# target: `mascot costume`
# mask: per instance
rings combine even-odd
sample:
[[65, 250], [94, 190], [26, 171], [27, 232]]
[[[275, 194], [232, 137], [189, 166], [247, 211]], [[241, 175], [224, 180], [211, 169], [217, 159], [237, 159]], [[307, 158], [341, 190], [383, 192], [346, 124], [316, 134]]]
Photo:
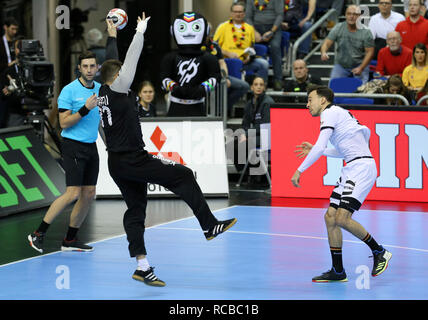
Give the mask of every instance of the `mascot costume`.
[[171, 33], [178, 47], [178, 51], [168, 53], [163, 59], [161, 66], [161, 74], [162, 88], [170, 93], [170, 104], [168, 116], [177, 116], [181, 117], [192, 116], [206, 116], [205, 98], [207, 93], [213, 91], [221, 76], [218, 60], [212, 55], [201, 50], [210, 31], [207, 21], [202, 15], [192, 12], [186, 12], [176, 17], [171, 27]]

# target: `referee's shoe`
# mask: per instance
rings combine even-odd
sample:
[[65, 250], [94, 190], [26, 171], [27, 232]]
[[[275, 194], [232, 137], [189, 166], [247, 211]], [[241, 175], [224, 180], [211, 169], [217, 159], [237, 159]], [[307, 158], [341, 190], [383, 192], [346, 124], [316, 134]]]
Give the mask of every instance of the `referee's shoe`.
[[211, 240], [215, 238], [215, 237], [231, 228], [237, 221], [237, 220], [238, 219], [235, 218], [231, 219], [222, 221], [218, 221], [213, 227], [206, 231], [204, 231], [204, 234], [207, 240]]

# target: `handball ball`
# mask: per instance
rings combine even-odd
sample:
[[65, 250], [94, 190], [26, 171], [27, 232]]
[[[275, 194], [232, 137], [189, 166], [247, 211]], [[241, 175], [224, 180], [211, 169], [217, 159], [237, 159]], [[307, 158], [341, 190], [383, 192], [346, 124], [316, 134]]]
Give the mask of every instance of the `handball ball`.
[[110, 10], [107, 16], [107, 19], [111, 19], [118, 30], [120, 30], [124, 28], [127, 25], [128, 19], [127, 15], [125, 11], [119, 8], [115, 8]]

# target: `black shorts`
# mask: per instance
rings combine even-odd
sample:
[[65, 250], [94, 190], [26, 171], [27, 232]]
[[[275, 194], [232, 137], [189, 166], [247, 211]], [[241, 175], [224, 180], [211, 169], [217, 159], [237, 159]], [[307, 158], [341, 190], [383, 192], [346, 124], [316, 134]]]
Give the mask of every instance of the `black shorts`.
[[96, 143], [85, 143], [70, 139], [63, 138], [62, 145], [63, 164], [66, 175], [66, 186], [95, 186], [97, 182], [99, 170], [99, 158]]

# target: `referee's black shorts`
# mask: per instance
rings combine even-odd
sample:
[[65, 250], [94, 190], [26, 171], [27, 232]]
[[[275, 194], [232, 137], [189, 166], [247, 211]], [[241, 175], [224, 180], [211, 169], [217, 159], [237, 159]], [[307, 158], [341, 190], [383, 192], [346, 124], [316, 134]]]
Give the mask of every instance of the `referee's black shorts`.
[[99, 170], [99, 158], [96, 143], [85, 143], [63, 137], [62, 146], [63, 164], [66, 175], [66, 186], [95, 186], [97, 182]]

